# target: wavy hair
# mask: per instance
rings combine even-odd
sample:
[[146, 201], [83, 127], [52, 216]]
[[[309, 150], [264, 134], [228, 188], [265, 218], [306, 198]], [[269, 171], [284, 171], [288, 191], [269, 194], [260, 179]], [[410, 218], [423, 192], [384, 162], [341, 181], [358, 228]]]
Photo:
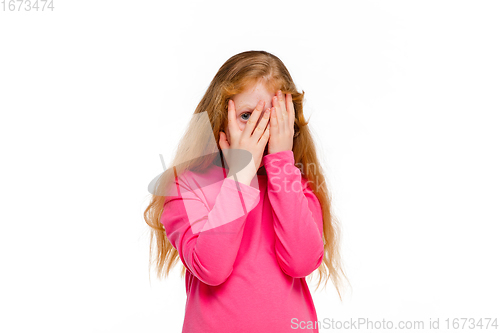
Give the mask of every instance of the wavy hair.
[[[276, 92], [279, 88], [284, 94], [291, 93], [295, 112], [295, 134], [293, 142], [293, 153], [296, 165], [309, 182], [309, 185], [319, 200], [322, 209], [324, 254], [322, 263], [318, 269], [319, 275], [318, 287], [324, 278], [325, 285], [331, 279], [341, 300], [343, 291], [343, 277], [348, 282], [343, 266], [340, 253], [341, 232], [339, 220], [335, 215], [331, 204], [332, 196], [328, 188], [324, 173], [319, 162], [312, 136], [308, 127], [309, 120], [304, 120], [303, 109], [304, 90], [299, 94], [288, 70], [280, 59], [274, 55], [265, 51], [246, 51], [230, 57], [219, 69], [195, 110], [194, 115], [206, 111], [213, 133], [201, 130], [199, 122], [191, 121], [178, 145], [177, 150], [169, 169], [165, 171], [156, 184], [156, 189], [163, 188], [184, 170], [202, 170], [210, 166], [217, 154], [201, 159], [196, 157], [201, 156], [211, 149], [207, 145], [215, 141], [206, 136], [213, 135], [217, 144], [217, 149], [222, 153], [218, 141], [220, 131], [224, 131], [228, 120], [227, 100], [258, 83], [263, 83], [269, 91]], [[164, 210], [165, 196], [158, 191], [153, 193], [149, 204], [144, 212], [144, 218], [151, 230], [149, 258], [149, 271], [153, 262], [159, 279], [168, 276], [169, 272], [179, 260], [178, 252], [167, 239], [165, 229], [160, 220]], [[183, 264], [181, 276], [185, 275], [186, 269]]]

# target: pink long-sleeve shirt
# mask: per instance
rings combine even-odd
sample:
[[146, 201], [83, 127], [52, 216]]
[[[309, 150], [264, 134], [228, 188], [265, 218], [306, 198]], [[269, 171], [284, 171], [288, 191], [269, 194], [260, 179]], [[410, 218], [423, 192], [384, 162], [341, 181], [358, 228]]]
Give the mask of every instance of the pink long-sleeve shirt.
[[[175, 178], [177, 195], [167, 196], [161, 221], [165, 228], [168, 239], [179, 253], [180, 259], [186, 268], [185, 284], [187, 295], [182, 333], [269, 332], [318, 332], [317, 328], [313, 329], [302, 329], [308, 321], [317, 322], [317, 315], [305, 277], [319, 267], [323, 259], [322, 214], [320, 203], [295, 164], [292, 150], [288, 150], [262, 156], [267, 175], [257, 175], [258, 188], [240, 183], [224, 177], [226, 169], [216, 165], [203, 172], [187, 171]], [[216, 183], [212, 179], [222, 179]]]

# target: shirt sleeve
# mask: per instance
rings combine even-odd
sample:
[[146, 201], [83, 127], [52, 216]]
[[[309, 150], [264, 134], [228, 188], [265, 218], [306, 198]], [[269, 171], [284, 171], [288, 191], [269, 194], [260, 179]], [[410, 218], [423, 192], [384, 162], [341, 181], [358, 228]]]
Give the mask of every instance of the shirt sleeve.
[[189, 181], [181, 177], [176, 177], [175, 182], [177, 189], [177, 195], [167, 196], [161, 218], [161, 222], [165, 227], [167, 238], [177, 251], [182, 262], [189, 271], [203, 283], [214, 286], [221, 284], [231, 275], [242, 237], [245, 221], [248, 214], [258, 203], [260, 199], [260, 190], [228, 178], [224, 178], [219, 192], [211, 209], [206, 199], [207, 195], [203, 189], [194, 185], [199, 183], [195, 181]]
[[276, 237], [275, 248], [278, 263], [285, 274], [297, 278], [305, 277], [310, 274], [321, 265], [324, 253], [322, 208], [318, 199], [309, 186], [307, 180], [301, 175], [300, 170], [295, 165], [293, 151], [287, 150], [263, 156], [264, 164], [268, 178], [268, 196], [272, 207], [273, 223]]

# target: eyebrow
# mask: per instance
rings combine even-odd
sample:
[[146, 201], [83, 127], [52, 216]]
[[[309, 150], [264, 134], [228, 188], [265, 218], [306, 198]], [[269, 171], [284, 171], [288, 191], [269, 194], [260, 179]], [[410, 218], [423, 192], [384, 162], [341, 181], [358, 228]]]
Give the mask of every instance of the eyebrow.
[[254, 111], [257, 106], [257, 104], [253, 106], [252, 106], [248, 104], [244, 104], [239, 107], [241, 111], [242, 110], [245, 110]]
[[252, 110], [256, 107], [252, 108], [249, 104], [245, 104], [241, 106], [240, 105], [240, 109], [250, 109]]

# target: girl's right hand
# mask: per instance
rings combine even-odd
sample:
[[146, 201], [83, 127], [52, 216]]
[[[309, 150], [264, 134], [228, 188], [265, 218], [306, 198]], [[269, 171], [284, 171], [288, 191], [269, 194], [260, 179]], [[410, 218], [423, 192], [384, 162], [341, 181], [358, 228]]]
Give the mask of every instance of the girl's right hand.
[[[219, 143], [224, 155], [224, 157], [229, 165], [229, 174], [232, 175], [236, 172], [243, 175], [249, 181], [254, 177], [261, 163], [265, 147], [269, 139], [270, 133], [269, 123], [270, 115], [270, 109], [266, 110], [261, 120], [257, 123], [263, 110], [264, 105], [264, 101], [260, 101], [248, 120], [243, 130], [240, 129], [237, 123], [234, 102], [229, 99], [228, 106], [228, 125], [229, 135], [231, 143], [228, 142], [228, 138], [224, 132], [220, 132]], [[245, 150], [251, 154], [252, 162], [241, 170], [241, 167], [236, 165], [241, 164], [241, 151], [237, 152], [231, 152], [231, 149]]]

